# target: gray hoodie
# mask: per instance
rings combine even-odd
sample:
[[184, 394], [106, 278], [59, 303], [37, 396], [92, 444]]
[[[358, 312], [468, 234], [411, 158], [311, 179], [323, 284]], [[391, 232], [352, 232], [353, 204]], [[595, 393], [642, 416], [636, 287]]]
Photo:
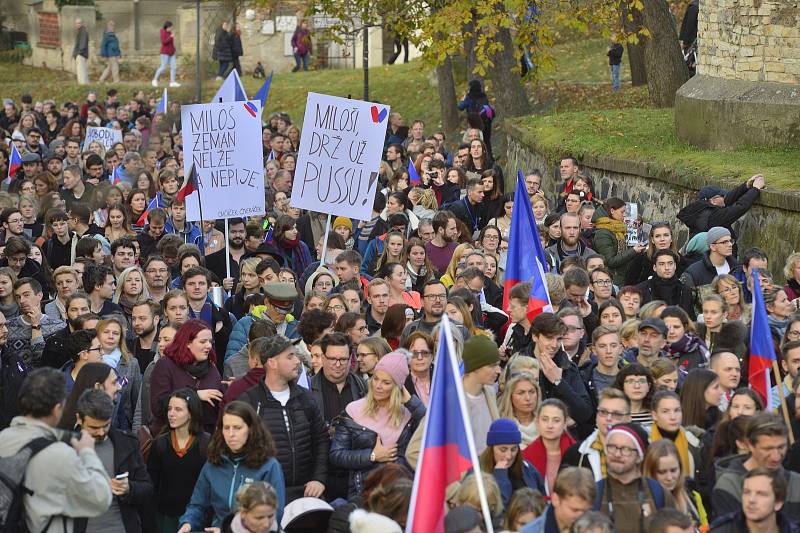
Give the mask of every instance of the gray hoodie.
[[[87, 448], [78, 452], [65, 442], [55, 442], [36, 455], [29, 463], [26, 470], [25, 484], [34, 494], [24, 498], [27, 528], [31, 531], [42, 531], [52, 515], [56, 517], [49, 526], [48, 533], [67, 533], [73, 531], [73, 518], [90, 518], [99, 516], [107, 511], [112, 501], [110, 481], [103, 465], [93, 448]], [[44, 437], [59, 440], [64, 432], [48, 425], [40, 420], [17, 415], [11, 422], [10, 427], [0, 432], [0, 458], [14, 455], [24, 446], [34, 439]]]

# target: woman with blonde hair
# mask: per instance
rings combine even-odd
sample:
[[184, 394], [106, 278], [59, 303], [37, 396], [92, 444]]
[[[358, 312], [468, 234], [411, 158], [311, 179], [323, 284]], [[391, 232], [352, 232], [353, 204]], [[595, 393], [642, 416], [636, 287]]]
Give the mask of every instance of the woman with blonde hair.
[[469, 243], [462, 243], [455, 248], [449, 264], [444, 275], [441, 276], [440, 280], [448, 290], [454, 285], [457, 274], [456, 270], [463, 257], [468, 253], [474, 250], [474, 246]]
[[117, 279], [115, 292], [112, 298], [113, 303], [120, 305], [130, 326], [133, 307], [149, 299], [150, 295], [145, 279], [144, 275], [140, 267], [136, 266], [132, 266], [124, 269]]
[[404, 385], [409, 373], [408, 361], [404, 353], [397, 351], [384, 355], [376, 365], [365, 397], [348, 404], [342, 414], [333, 421], [334, 436], [330, 448], [330, 461], [333, 466], [349, 471], [348, 499], [362, 494], [364, 478], [381, 463], [398, 462], [405, 463], [405, 450], [425, 411], [425, 407], [419, 398], [410, 394]]
[[245, 305], [245, 298], [252, 294], [263, 294], [260, 280], [256, 268], [261, 260], [256, 257], [252, 257], [242, 261], [240, 265], [240, 274], [239, 283], [234, 293], [225, 302], [224, 308], [231, 313], [239, 320], [246, 314]]
[[256, 533], [265, 533], [276, 530], [272, 527], [275, 522], [278, 503], [278, 497], [274, 488], [267, 481], [257, 481], [242, 485], [236, 493], [237, 511], [228, 515], [221, 524], [221, 533], [241, 533], [245, 532]]
[[522, 437], [520, 447], [524, 450], [538, 435], [536, 423], [536, 414], [541, 398], [540, 388], [535, 377], [531, 372], [523, 370], [515, 370], [510, 373], [508, 378], [505, 382], [503, 391], [498, 406], [500, 416], [514, 420], [520, 430]]
[[116, 406], [112, 427], [128, 431], [132, 430], [134, 413], [141, 387], [142, 374], [138, 360], [129, 353], [125, 340], [126, 327], [119, 315], [111, 315], [97, 323], [95, 330], [100, 345], [102, 362], [114, 369], [118, 378], [118, 382], [122, 387], [119, 396], [120, 400]]
[[783, 273], [786, 279], [786, 284], [783, 289], [790, 301], [794, 301], [800, 297], [800, 252], [794, 252], [787, 257], [783, 271]]
[[699, 493], [688, 488], [686, 482], [686, 473], [683, 468], [678, 450], [674, 443], [668, 439], [661, 439], [650, 443], [642, 465], [642, 472], [644, 476], [654, 479], [661, 485], [664, 490], [672, 495], [677, 510], [689, 515], [697, 527], [708, 525], [708, 519]]
[[711, 284], [712, 291], [722, 297], [726, 302], [728, 307], [727, 316], [728, 320], [740, 320], [745, 324], [749, 324], [751, 313], [751, 306], [746, 303], [741, 284], [732, 274], [725, 274], [715, 277]]

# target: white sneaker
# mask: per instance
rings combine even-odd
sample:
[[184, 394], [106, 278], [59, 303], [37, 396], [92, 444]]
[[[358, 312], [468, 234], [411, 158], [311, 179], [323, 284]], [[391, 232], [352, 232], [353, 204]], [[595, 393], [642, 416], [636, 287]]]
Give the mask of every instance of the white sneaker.
[[174, 88], [181, 87], [181, 84], [177, 82], [170, 82], [169, 87]]
[[154, 78], [151, 82], [151, 85], [154, 87], [158, 87], [158, 81], [155, 79]]
[[224, 79], [224, 78], [220, 76], [216, 76], [215, 80], [218, 81], [223, 81]]

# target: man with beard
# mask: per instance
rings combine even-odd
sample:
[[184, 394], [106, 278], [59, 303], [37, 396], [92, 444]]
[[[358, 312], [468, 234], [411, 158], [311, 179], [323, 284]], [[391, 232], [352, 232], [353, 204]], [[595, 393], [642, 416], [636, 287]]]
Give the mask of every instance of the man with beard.
[[52, 367], [57, 369], [62, 367], [69, 359], [69, 354], [63, 349], [71, 334], [80, 330], [93, 328], [97, 322], [89, 324], [86, 322], [99, 320], [99, 315], [91, 312], [89, 296], [82, 292], [76, 292], [65, 299], [66, 317], [66, 326], [49, 337], [45, 343], [42, 358], [42, 366]]
[[206, 267], [220, 279], [223, 280], [223, 287], [227, 290], [231, 290], [239, 278], [240, 273], [239, 268], [239, 261], [246, 252], [245, 246], [246, 232], [244, 220], [240, 218], [231, 218], [228, 223], [228, 244], [227, 249], [229, 254], [230, 264], [230, 278], [228, 275], [226, 262], [225, 249], [219, 251], [206, 256]]
[[135, 435], [111, 428], [112, 417], [114, 412], [114, 403], [105, 392], [99, 389], [89, 389], [80, 396], [76, 408], [77, 425], [95, 439], [95, 451], [100, 459], [110, 480], [113, 497], [111, 505], [106, 512], [93, 518], [76, 520], [76, 529], [90, 531], [138, 531], [141, 527], [139, 507], [149, 502], [153, 495], [153, 488]]
[[455, 216], [449, 211], [446, 210], [437, 212], [433, 219], [434, 238], [425, 245], [426, 253], [432, 264], [440, 276], [446, 271], [457, 245], [456, 241], [458, 233]]
[[688, 313], [693, 321], [696, 317], [693, 303], [694, 297], [692, 289], [686, 285], [677, 277], [676, 273], [679, 257], [675, 252], [669, 249], [655, 251], [652, 257], [654, 276], [636, 286], [641, 292], [642, 296], [641, 303], [645, 304], [653, 300], [662, 300], [669, 306], [678, 306]]
[[[443, 283], [438, 280], [429, 280], [425, 285], [422, 292], [423, 314], [419, 319], [413, 321], [406, 325], [401, 335], [400, 346], [404, 345], [407, 338], [414, 332], [419, 331], [429, 334], [432, 334], [434, 327], [439, 324], [444, 313], [447, 302], [447, 291]], [[452, 321], [450, 326], [459, 329], [465, 341], [471, 337], [469, 331], [463, 326]]]
[[565, 213], [560, 216], [561, 236], [560, 240], [545, 250], [555, 259], [557, 269], [560, 269], [560, 264], [565, 258], [574, 256], [585, 257], [597, 253], [587, 246], [580, 240], [581, 234], [581, 228], [580, 217], [575, 213]]
[[660, 509], [666, 507], [674, 507], [672, 495], [662, 489], [658, 482], [652, 479], [642, 477], [641, 466], [648, 443], [647, 435], [639, 425], [634, 423], [623, 423], [614, 426], [608, 432], [605, 443], [605, 451], [607, 476], [598, 483], [598, 496], [595, 501], [594, 510], [605, 514], [613, 521], [616, 531], [620, 533], [637, 533], [647, 531], [650, 518]]
[[167, 291], [167, 284], [169, 280], [169, 269], [167, 264], [160, 255], [150, 255], [144, 265], [144, 269], [145, 279], [152, 299], [160, 303]]
[[136, 304], [132, 307], [131, 324], [131, 328], [136, 337], [126, 339], [129, 352], [135, 356], [139, 363], [140, 368], [146, 368], [153, 359], [158, 347], [154, 344], [157, 333], [157, 327], [160, 322], [161, 306], [153, 300], [147, 300]]

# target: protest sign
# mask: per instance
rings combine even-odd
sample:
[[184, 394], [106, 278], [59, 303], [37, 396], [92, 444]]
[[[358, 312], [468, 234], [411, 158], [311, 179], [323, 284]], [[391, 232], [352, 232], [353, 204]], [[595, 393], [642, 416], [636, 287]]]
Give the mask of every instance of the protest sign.
[[97, 141], [108, 151], [114, 144], [123, 142], [122, 131], [111, 128], [89, 126], [87, 129], [84, 145], [82, 150], [86, 151], [92, 141]]
[[294, 207], [363, 220], [370, 220], [390, 108], [384, 105], [309, 92], [290, 203]]
[[181, 106], [182, 133], [184, 148], [184, 171], [187, 177], [193, 164], [197, 174], [197, 190], [186, 197], [187, 220], [200, 221], [200, 200], [203, 218], [208, 220], [250, 216], [265, 214], [263, 155], [261, 139], [260, 101], [187, 105]]

